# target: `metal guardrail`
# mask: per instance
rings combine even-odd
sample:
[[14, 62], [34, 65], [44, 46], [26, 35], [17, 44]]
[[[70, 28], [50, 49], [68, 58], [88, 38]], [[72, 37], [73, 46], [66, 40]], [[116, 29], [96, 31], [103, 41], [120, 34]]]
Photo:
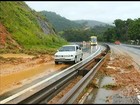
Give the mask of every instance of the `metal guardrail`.
[[[100, 46], [97, 51], [85, 59], [66, 69], [56, 74], [54, 75], [56, 76], [52, 76], [43, 81], [42, 81], [39, 83], [26, 89], [7, 98], [2, 100], [0, 100], [0, 104], [12, 104], [25, 103], [29, 103], [29, 104], [33, 103], [37, 103], [41, 101], [41, 98], [45, 97], [49, 97], [53, 92], [57, 90], [59, 86], [63, 84], [64, 83], [60, 83], [60, 82], [57, 84], [58, 81], [62, 81], [62, 78], [67, 77], [72, 78], [73, 78], [74, 74], [75, 76], [78, 71], [77, 70], [77, 69], [82, 66], [89, 61], [98, 55], [101, 50]], [[55, 84], [56, 87], [52, 88], [54, 89], [49, 89]], [[39, 86], [41, 86], [42, 84], [43, 86], [39, 88]], [[35, 91], [30, 91], [30, 90], [34, 90]], [[69, 79], [67, 78], [67, 79], [65, 81]], [[43, 93], [45, 94], [42, 94]]]
[[104, 63], [103, 62], [105, 59], [110, 49], [111, 48], [107, 45], [103, 45], [107, 47], [106, 54], [92, 69], [76, 84], [65, 96], [61, 98], [57, 104], [73, 104], [78, 97], [81, 93], [86, 87], [88, 85], [95, 75], [100, 66]]

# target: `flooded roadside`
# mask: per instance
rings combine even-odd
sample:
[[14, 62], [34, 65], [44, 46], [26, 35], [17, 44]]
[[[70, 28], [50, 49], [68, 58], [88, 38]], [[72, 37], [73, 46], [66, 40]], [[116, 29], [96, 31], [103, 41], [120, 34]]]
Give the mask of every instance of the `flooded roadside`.
[[[22, 86], [38, 78], [40, 78], [53, 72], [61, 69], [70, 65], [66, 64], [63, 64], [55, 65], [53, 59], [53, 57], [48, 55], [43, 57], [39, 57], [35, 59], [31, 59], [35, 56], [32, 56], [24, 54], [3, 54], [2, 56], [6, 58], [7, 59], [13, 58], [14, 56], [15, 60], [15, 62], [18, 61], [18, 62], [16, 65], [14, 62], [9, 61], [5, 63], [1, 62], [0, 65], [0, 94], [2, 94], [6, 92]], [[19, 61], [18, 60], [20, 59], [18, 58], [22, 59]], [[24, 62], [22, 61], [25, 60]], [[16, 61], [16, 57], [17, 59]]]
[[22, 54], [14, 54], [10, 53], [12, 54], [0, 54], [1, 57], [6, 58], [31, 58], [36, 57], [32, 55]]
[[[37, 79], [50, 74], [54, 72], [58, 71], [67, 67], [71, 65], [71, 64], [60, 63], [59, 65], [55, 65], [53, 55], [40, 55], [36, 56], [24, 54], [0, 54], [0, 57], [2, 57], [5, 59], [0, 59], [0, 94], [4, 94], [4, 93], [9, 91], [20, 87]], [[83, 57], [84, 58], [85, 58], [90, 55], [90, 52], [85, 51]]]
[[19, 87], [29, 82], [30, 82], [35, 79], [40, 78], [53, 72], [60, 69], [65, 67], [69, 65], [62, 64], [57, 66], [54, 65], [54, 62], [51, 62], [46, 64], [44, 63], [45, 64], [35, 65], [36, 66], [20, 71], [22, 72], [12, 73], [8, 75], [2, 76], [2, 75], [0, 76], [1, 82], [0, 93], [3, 93], [4, 91], [11, 90], [15, 88]]
[[115, 91], [110, 89], [109, 88], [114, 85], [115, 85], [115, 79], [113, 77], [105, 76], [102, 81], [100, 85], [100, 89], [99, 87], [98, 92], [94, 102], [93, 103], [97, 104], [101, 103], [99, 104], [105, 104], [112, 103], [112, 101], [110, 97], [113, 93], [114, 94]]

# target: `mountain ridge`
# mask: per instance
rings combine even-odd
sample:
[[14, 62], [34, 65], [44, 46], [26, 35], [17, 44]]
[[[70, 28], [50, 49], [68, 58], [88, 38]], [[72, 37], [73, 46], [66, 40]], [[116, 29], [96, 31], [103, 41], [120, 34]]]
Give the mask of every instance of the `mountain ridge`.
[[67, 30], [65, 29], [79, 28], [92, 27], [90, 28], [97, 26], [104, 26], [108, 25], [113, 26], [107, 23], [102, 22], [94, 20], [83, 20], [85, 19], [77, 20], [71, 20], [64, 17], [63, 17], [55, 12], [49, 11], [43, 10], [45, 11], [41, 11], [38, 13], [40, 13], [46, 17], [46, 19], [48, 19], [52, 24], [55, 28], [57, 32]]

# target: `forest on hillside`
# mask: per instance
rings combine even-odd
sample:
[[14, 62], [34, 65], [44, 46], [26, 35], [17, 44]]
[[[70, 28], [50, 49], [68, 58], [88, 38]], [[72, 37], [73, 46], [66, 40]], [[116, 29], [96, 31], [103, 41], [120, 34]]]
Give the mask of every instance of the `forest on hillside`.
[[114, 21], [115, 27], [111, 28], [108, 29], [103, 35], [106, 42], [114, 42], [116, 40], [120, 40], [122, 42], [128, 43], [135, 42], [132, 44], [137, 44], [139, 42], [140, 38], [140, 18], [136, 19], [133, 19], [135, 20], [129, 19], [125, 20], [117, 19]]
[[89, 28], [84, 30], [76, 29], [66, 30], [60, 33], [60, 35], [66, 39], [66, 40], [71, 41], [77, 42], [82, 41], [88, 41], [90, 40], [90, 36], [94, 35], [98, 37], [98, 41], [105, 42], [115, 42], [117, 40], [121, 41], [122, 43], [137, 44], [139, 43], [140, 37], [140, 18], [136, 19], [133, 20], [131, 19], [124, 20], [118, 19], [114, 20], [114, 25], [116, 26], [108, 26], [110, 25], [103, 26], [96, 26], [92, 28]]

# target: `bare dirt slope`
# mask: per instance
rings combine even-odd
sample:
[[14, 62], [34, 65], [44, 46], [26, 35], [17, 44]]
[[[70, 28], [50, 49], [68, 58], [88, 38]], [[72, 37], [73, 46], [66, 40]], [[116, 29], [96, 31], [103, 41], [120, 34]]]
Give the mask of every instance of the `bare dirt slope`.
[[2, 24], [1, 22], [0, 24], [0, 48], [4, 48], [15, 49], [21, 49], [21, 48], [18, 43], [14, 42], [16, 41], [12, 39], [11, 35], [7, 30]]

